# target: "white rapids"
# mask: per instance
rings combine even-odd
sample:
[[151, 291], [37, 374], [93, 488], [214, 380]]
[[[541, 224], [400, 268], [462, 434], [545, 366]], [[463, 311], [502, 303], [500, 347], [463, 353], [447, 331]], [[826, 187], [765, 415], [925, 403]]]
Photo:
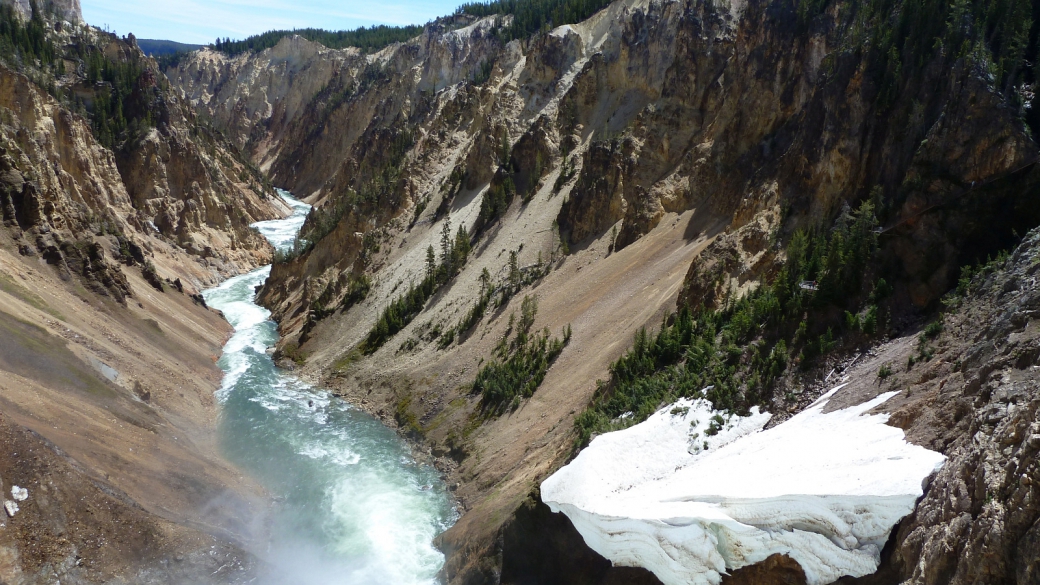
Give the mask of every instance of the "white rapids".
[[[226, 373], [218, 398], [221, 404], [220, 437], [222, 450], [229, 459], [256, 478], [277, 501], [273, 515], [260, 521], [269, 537], [255, 556], [263, 560], [265, 572], [259, 576], [258, 585], [386, 585], [433, 585], [445, 558], [433, 545], [433, 539], [451, 525], [456, 516], [449, 493], [436, 470], [413, 460], [409, 449], [391, 429], [347, 403], [275, 366], [266, 350], [278, 340], [277, 326], [269, 320], [270, 312], [254, 303], [255, 287], [265, 282], [271, 267], [265, 267], [230, 280], [204, 293], [208, 304], [222, 311], [235, 330], [218, 363]], [[255, 227], [282, 252], [291, 247], [310, 206], [282, 194], [294, 210], [288, 219], [257, 223]]]

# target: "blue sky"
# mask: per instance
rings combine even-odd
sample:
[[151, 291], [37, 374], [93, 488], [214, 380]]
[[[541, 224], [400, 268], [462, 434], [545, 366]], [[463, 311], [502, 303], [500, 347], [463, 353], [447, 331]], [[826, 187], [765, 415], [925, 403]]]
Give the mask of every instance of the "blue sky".
[[434, 18], [452, 13], [465, 0], [392, 0], [381, 2], [349, 0], [81, 0], [84, 17], [89, 24], [107, 28], [123, 35], [133, 32], [138, 38], [165, 39], [188, 43], [204, 44], [213, 42], [218, 36], [238, 39], [269, 30], [313, 27], [334, 30], [350, 29], [375, 24], [401, 25], [408, 24], [423, 24]]

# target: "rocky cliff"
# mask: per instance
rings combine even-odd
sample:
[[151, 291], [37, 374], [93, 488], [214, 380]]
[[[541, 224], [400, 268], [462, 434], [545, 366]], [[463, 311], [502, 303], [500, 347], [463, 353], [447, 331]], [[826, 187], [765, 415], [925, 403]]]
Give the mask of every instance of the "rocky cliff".
[[[174, 94], [157, 66], [139, 51], [132, 37], [123, 40], [78, 23], [78, 2], [65, 13], [43, 10], [27, 17], [25, 26], [47, 31], [35, 60], [28, 58], [36, 48], [5, 44], [0, 59], [0, 344], [0, 483], [6, 501], [14, 484], [28, 489], [28, 497], [0, 523], [0, 581], [7, 583], [132, 581], [141, 583], [231, 581], [235, 576], [218, 572], [250, 562], [240, 548], [259, 491], [220, 458], [213, 437], [215, 393], [222, 376], [214, 361], [231, 329], [218, 313], [206, 308], [198, 291], [223, 279], [269, 262], [273, 250], [248, 224], [284, 214], [285, 209], [254, 168]], [[228, 502], [221, 510], [205, 510], [216, 499]]]
[[925, 328], [875, 346], [838, 371], [852, 380], [838, 408], [893, 390], [899, 393], [878, 410], [891, 414], [889, 424], [905, 430], [908, 441], [944, 454], [949, 458], [940, 471], [926, 481], [926, 489], [915, 510], [897, 526], [883, 552], [879, 573], [858, 579], [843, 579], [840, 583], [1033, 583], [1040, 572], [1036, 535], [1040, 514], [1037, 505], [1037, 382], [1038, 330], [1036, 273], [1040, 264], [1040, 232], [1032, 231], [1010, 254], [1005, 253], [967, 273], [959, 286], [944, 299], [948, 309], [942, 319]]
[[[80, 0], [46, 0], [35, 3], [36, 7], [51, 18], [59, 22], [82, 23], [83, 19], [81, 8]], [[33, 4], [32, 0], [11, 0], [10, 4], [24, 19], [28, 20], [32, 16]]]
[[52, 78], [50, 94], [31, 79], [48, 75], [46, 71], [19, 73], [7, 68], [0, 69], [4, 82], [0, 102], [6, 113], [1, 126], [4, 219], [25, 255], [41, 254], [60, 267], [78, 244], [100, 236], [108, 250], [93, 261], [117, 260], [112, 273], [119, 272], [118, 260], [128, 265], [155, 265], [159, 276], [170, 281], [180, 279], [196, 292], [202, 287], [270, 261], [271, 248], [248, 224], [285, 213], [284, 207], [253, 170], [222, 137], [198, 122], [189, 107], [167, 91], [164, 77], [130, 40], [122, 41], [83, 25], [57, 32], [57, 42], [84, 47], [77, 50], [113, 69], [123, 66], [137, 74], [134, 90], [142, 95], [140, 111], [125, 114], [154, 121], [150, 127], [139, 125], [110, 148], [98, 143], [99, 100], [114, 92], [111, 81], [89, 79], [88, 64], [66, 54], [61, 65], [67, 72]]
[[[512, 516], [538, 482], [569, 459], [574, 443], [573, 424], [636, 331], [680, 306], [719, 307], [770, 280], [785, 266], [785, 246], [802, 227], [828, 231], [866, 200], [877, 210], [880, 263], [893, 284], [897, 317], [935, 306], [964, 263], [1005, 246], [1040, 221], [1030, 195], [1037, 153], [1023, 100], [1028, 85], [998, 46], [972, 45], [972, 27], [936, 29], [918, 1], [870, 7], [858, 2], [615, 2], [587, 20], [505, 43], [502, 32], [509, 18], [452, 17], [429, 25], [420, 37], [367, 55], [355, 50], [334, 51], [288, 36], [274, 49], [232, 58], [204, 50], [167, 73], [183, 95], [247, 150], [275, 182], [316, 204], [302, 234], [307, 243], [276, 263], [260, 297], [280, 321], [284, 354], [357, 403], [422, 440], [453, 480], [466, 514], [439, 542], [449, 555], [444, 574], [450, 582], [526, 582], [513, 559], [532, 554], [521, 545], [539, 511]], [[525, 295], [538, 298], [532, 331], [573, 326], [573, 336], [533, 396], [516, 398], [503, 415], [470, 385], [483, 365], [511, 335]], [[449, 238], [461, 224], [474, 249], [460, 267], [452, 258]], [[416, 311], [392, 302], [427, 286], [424, 279], [445, 283], [424, 296]], [[451, 277], [436, 276], [438, 258]]]

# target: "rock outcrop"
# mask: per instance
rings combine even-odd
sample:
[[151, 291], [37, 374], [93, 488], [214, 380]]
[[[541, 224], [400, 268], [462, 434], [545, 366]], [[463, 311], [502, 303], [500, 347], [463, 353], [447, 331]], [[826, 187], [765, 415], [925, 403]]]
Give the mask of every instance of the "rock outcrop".
[[[2, 57], [0, 69], [0, 478], [31, 490], [15, 515], [0, 520], [0, 582], [13, 584], [45, 582], [239, 582], [251, 559], [242, 549], [260, 491], [223, 461], [213, 440], [215, 393], [222, 377], [215, 360], [231, 329], [218, 313], [204, 307], [199, 290], [271, 261], [272, 248], [249, 224], [283, 215], [287, 210], [258, 172], [172, 92], [156, 64], [142, 54], [131, 37], [120, 39], [80, 23], [78, 2], [43, 2], [37, 14], [58, 56], [54, 61]], [[132, 87], [114, 114], [104, 108], [119, 96], [128, 76]]]
[[[97, 143], [89, 120], [71, 111], [24, 75], [0, 66], [0, 106], [7, 114], [0, 123], [0, 196], [5, 220], [24, 255], [39, 255], [62, 271], [77, 273], [121, 300], [128, 290], [119, 283], [120, 262], [129, 265], [155, 264], [164, 279], [181, 279], [196, 290], [270, 261], [271, 247], [248, 225], [286, 212], [280, 201], [252, 175], [248, 166], [219, 136], [199, 128], [193, 112], [174, 96], [163, 91], [159, 73], [134, 46], [83, 26], [63, 33], [71, 40], [96, 44], [114, 59], [142, 63], [141, 82], [158, 92], [151, 114], [158, 124], [113, 151]], [[78, 82], [75, 76], [68, 75], [60, 81], [70, 85]]]
[[888, 545], [886, 566], [876, 576], [863, 578], [859, 583], [901, 582], [910, 584], [1033, 583], [1040, 577], [1040, 487], [1037, 483], [1040, 463], [1040, 325], [1040, 292], [1036, 277], [1040, 263], [1040, 232], [1032, 231], [1008, 259], [996, 262], [972, 280], [964, 297], [952, 299], [955, 307], [944, 317], [942, 332], [932, 339], [924, 335], [880, 348], [868, 368], [889, 364], [899, 373], [881, 384], [883, 390], [900, 390], [899, 404], [890, 407], [891, 423], [905, 430], [909, 440], [945, 453], [949, 460], [930, 482], [914, 513], [901, 523]]
[[[38, 10], [42, 11], [49, 19], [53, 19], [59, 22], [66, 21], [75, 24], [83, 22], [80, 0], [42, 0], [35, 3]], [[5, 3], [10, 3], [17, 12], [26, 20], [32, 17], [33, 0], [5, 0]]]

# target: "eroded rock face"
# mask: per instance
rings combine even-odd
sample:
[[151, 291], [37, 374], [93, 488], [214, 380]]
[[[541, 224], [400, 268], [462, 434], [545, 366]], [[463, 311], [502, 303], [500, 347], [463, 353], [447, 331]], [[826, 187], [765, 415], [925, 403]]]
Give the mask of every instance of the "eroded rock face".
[[904, 391], [903, 405], [892, 414], [891, 424], [905, 428], [910, 439], [944, 452], [950, 459], [932, 481], [914, 513], [902, 522], [895, 534], [887, 576], [910, 584], [1033, 583], [1040, 579], [1040, 483], [1040, 358], [1040, 288], [1037, 283], [1040, 265], [1040, 232], [1033, 231], [998, 272], [974, 279], [975, 294], [963, 301], [960, 308], [945, 319], [944, 332], [934, 341], [935, 357], [904, 372], [891, 384]]
[[[37, 8], [50, 18], [54, 18], [59, 21], [67, 21], [73, 23], [79, 23], [83, 22], [80, 0], [40, 0], [36, 2]], [[31, 0], [4, 0], [4, 3], [9, 3], [23, 18], [27, 19], [32, 16], [32, 4]]]
[[[0, 124], [0, 205], [5, 223], [16, 240], [23, 255], [39, 255], [63, 274], [80, 276], [92, 290], [122, 302], [130, 292], [119, 263], [142, 266], [151, 262], [166, 279], [184, 278], [195, 290], [269, 261], [271, 248], [248, 224], [283, 213], [281, 206], [260, 188], [238, 180], [245, 167], [212, 138], [190, 136], [194, 121], [176, 101], [163, 103], [165, 120], [135, 143], [125, 145], [114, 153], [96, 142], [88, 121], [70, 112], [22, 75], [0, 66], [0, 108], [9, 113]], [[125, 44], [125, 51], [137, 50]]]
[[[284, 209], [259, 177], [226, 141], [197, 122], [192, 111], [170, 91], [153, 62], [144, 57], [131, 37], [125, 41], [82, 24], [68, 25], [49, 9], [42, 15], [57, 47], [66, 48], [66, 73], [53, 79], [30, 63], [18, 63], [27, 76], [0, 64], [0, 361], [0, 478], [0, 491], [11, 494], [13, 515], [0, 520], [0, 582], [13, 584], [47, 582], [95, 583], [242, 582], [245, 578], [216, 575], [234, 565], [247, 569], [249, 556], [229, 541], [243, 523], [207, 508], [219, 494], [244, 503], [251, 497], [211, 444], [216, 392], [222, 373], [214, 362], [231, 329], [218, 313], [206, 309], [198, 290], [270, 261], [272, 248], [248, 225], [257, 220], [282, 216]], [[124, 114], [131, 122], [126, 133], [94, 131], [106, 118], [88, 116], [97, 92], [108, 92], [105, 82], [87, 83], [82, 55], [100, 56], [137, 74]], [[74, 108], [54, 97], [71, 94], [87, 105]], [[27, 500], [11, 484], [29, 488]]]
[[[877, 194], [885, 208], [883, 254], [902, 273], [900, 292], [921, 306], [933, 303], [948, 288], [967, 249], [991, 249], [1040, 219], [1029, 195], [1036, 147], [1013, 110], [980, 72], [963, 62], [932, 62], [909, 88], [881, 108], [877, 80], [863, 52], [842, 49], [848, 2], [831, 6], [806, 27], [791, 3], [763, 1], [727, 4], [691, 0], [670, 2], [618, 1], [588, 20], [522, 41], [502, 43], [492, 34], [493, 20], [434, 23], [419, 37], [372, 54], [329, 50], [299, 38], [286, 38], [269, 51], [230, 58], [203, 50], [169, 73], [182, 95], [230, 134], [278, 183], [316, 205], [303, 231], [312, 242], [298, 257], [276, 264], [259, 300], [272, 311], [287, 342], [297, 343], [306, 329], [315, 371], [331, 366], [361, 341], [380, 310], [420, 275], [427, 245], [438, 243], [428, 232], [449, 218], [482, 238], [474, 252], [490, 271], [499, 270], [521, 242], [527, 264], [534, 264], [538, 252], [556, 259], [561, 239], [578, 252], [618, 228], [611, 250], [624, 252], [677, 213], [693, 213], [686, 241], [717, 237], [688, 272], [681, 297], [684, 305], [717, 304], [732, 292], [748, 291], [776, 272], [784, 258], [776, 244], [796, 229], [832, 221], [841, 210]], [[549, 466], [533, 456], [522, 461], [469, 463], [466, 496], [487, 514], [448, 533], [440, 542], [450, 555], [444, 572], [451, 582], [493, 582], [499, 563], [493, 543], [508, 515], [495, 506], [512, 506], [566, 458], [562, 439]], [[346, 298], [348, 277], [364, 272], [374, 277], [373, 302], [331, 326], [311, 320], [313, 302], [336, 307]], [[473, 375], [470, 362], [434, 372], [446, 381], [417, 406], [420, 421], [455, 416], [453, 389]], [[155, 223], [166, 233], [201, 222], [201, 206], [166, 214]], [[396, 372], [364, 378], [367, 397], [397, 383]], [[437, 305], [451, 294], [432, 300], [424, 325], [455, 323]], [[475, 296], [454, 295], [452, 311], [464, 310]], [[671, 310], [673, 296], [659, 295], [646, 303]], [[540, 250], [532, 244], [540, 232], [555, 238]], [[393, 347], [402, 363], [412, 359], [400, 340]], [[525, 237], [498, 238], [516, 223]], [[499, 198], [491, 213], [476, 213], [492, 197]], [[393, 411], [397, 395], [372, 410]]]
[[[878, 188], [887, 206], [885, 222], [893, 227], [886, 249], [905, 272], [909, 295], [918, 306], [933, 302], [951, 282], [964, 247], [988, 245], [986, 225], [1018, 215], [1021, 189], [972, 190], [971, 185], [1004, 177], [1036, 156], [1036, 147], [1002, 97], [968, 65], [924, 67], [924, 79], [882, 109], [866, 53], [823, 60], [842, 44], [839, 10], [821, 15], [819, 24], [806, 31], [792, 8], [762, 0], [728, 8], [697, 2], [617, 3], [580, 26], [568, 25], [525, 43], [500, 44], [489, 32], [495, 24], [489, 18], [455, 30], [445, 22], [430, 25], [419, 38], [365, 57], [353, 49], [333, 51], [295, 36], [262, 53], [231, 58], [204, 50], [169, 73], [176, 86], [290, 191], [328, 204], [343, 223], [294, 269], [276, 270], [266, 302], [279, 316], [299, 309], [303, 277], [322, 277], [354, 267], [362, 252], [353, 235], [382, 228], [409, 209], [427, 204], [442, 211], [458, 191], [453, 173], [462, 172], [465, 189], [502, 197], [491, 220], [518, 195], [522, 205], [544, 175], [554, 180], [565, 201], [557, 216], [560, 236], [573, 247], [617, 228], [615, 247], [621, 249], [656, 227], [666, 213], [693, 209], [730, 221], [733, 232], [767, 212], [780, 235], [829, 217]], [[355, 197], [389, 168], [387, 188], [358, 205]], [[771, 268], [732, 265], [725, 279], [770, 273]], [[408, 136], [401, 161], [386, 160], [387, 145]], [[684, 300], [694, 305], [702, 300], [692, 272]], [[992, 217], [978, 221], [980, 203], [996, 200]], [[487, 63], [493, 64], [489, 81], [472, 82]]]

